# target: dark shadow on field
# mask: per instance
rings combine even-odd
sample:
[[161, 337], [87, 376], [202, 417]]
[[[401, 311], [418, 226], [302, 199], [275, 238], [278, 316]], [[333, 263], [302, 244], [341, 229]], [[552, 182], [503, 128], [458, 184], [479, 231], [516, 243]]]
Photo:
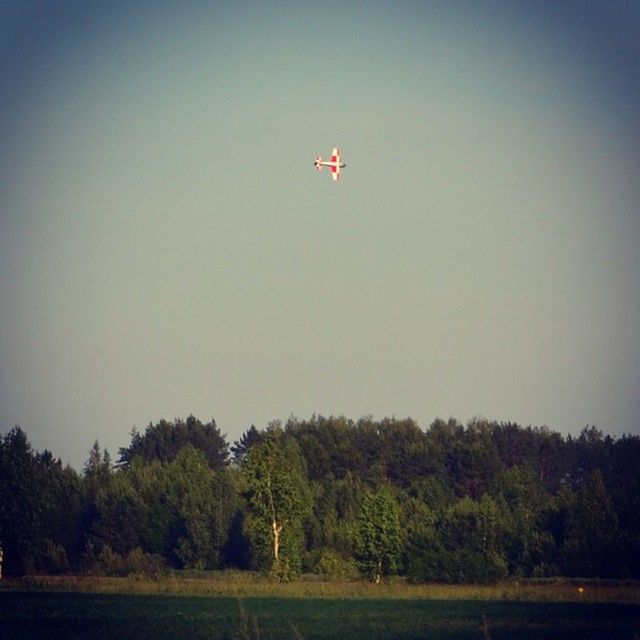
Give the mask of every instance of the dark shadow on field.
[[448, 639], [535, 640], [558, 638], [565, 640], [633, 640], [640, 629], [640, 605], [620, 604], [503, 602], [498, 601], [388, 600], [265, 598], [245, 598], [240, 606], [236, 598], [24, 592], [0, 592], [0, 637], [4, 640], [172, 640], [184, 639], [195, 640], [295, 640], [299, 638], [306, 640], [444, 640]]

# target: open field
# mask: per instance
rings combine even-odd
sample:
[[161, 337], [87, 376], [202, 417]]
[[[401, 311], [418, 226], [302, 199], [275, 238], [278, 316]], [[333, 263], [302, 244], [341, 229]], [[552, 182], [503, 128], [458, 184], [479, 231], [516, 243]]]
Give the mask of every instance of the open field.
[[204, 572], [200, 574], [186, 574], [170, 575], [155, 579], [138, 576], [125, 578], [89, 576], [31, 576], [16, 580], [0, 581], [0, 591], [56, 591], [88, 593], [205, 596], [240, 598], [262, 597], [332, 599], [407, 599], [452, 600], [482, 600], [585, 603], [617, 603], [640, 604], [640, 583], [636, 582], [553, 579], [534, 581], [510, 581], [493, 585], [409, 584], [401, 580], [392, 581], [379, 585], [364, 581], [333, 581], [303, 580], [286, 583], [277, 583], [260, 575], [247, 572]]
[[0, 636], [5, 640], [112, 640], [174, 640], [271, 639], [340, 640], [485, 639], [498, 640], [512, 638], [525, 640], [556, 638], [590, 640], [634, 640], [640, 632], [640, 606], [629, 604], [576, 602], [570, 603], [463, 600], [324, 598], [246, 598], [161, 595], [135, 595], [83, 593], [4, 591], [0, 593]]
[[0, 638], [8, 640], [39, 639], [56, 640], [117, 638], [121, 640], [207, 639], [256, 640], [260, 638], [282, 640], [302, 638], [306, 640], [415, 639], [475, 638], [480, 640], [561, 638], [566, 639], [635, 640], [640, 637], [640, 587], [635, 583], [605, 583], [553, 580], [539, 582], [512, 582], [496, 585], [410, 585], [400, 580], [377, 586], [364, 582], [336, 582], [302, 581], [278, 584], [254, 574], [218, 574], [167, 576], [159, 579], [87, 577], [33, 577], [0, 583]]

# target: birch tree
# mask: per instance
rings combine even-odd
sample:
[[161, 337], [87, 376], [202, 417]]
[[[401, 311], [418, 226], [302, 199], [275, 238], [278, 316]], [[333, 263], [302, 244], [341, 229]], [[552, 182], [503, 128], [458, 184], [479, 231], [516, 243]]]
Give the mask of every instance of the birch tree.
[[361, 572], [378, 585], [383, 575], [395, 573], [401, 549], [401, 533], [398, 507], [393, 496], [388, 488], [383, 487], [374, 493], [367, 493], [363, 501], [360, 513], [357, 520], [354, 533], [356, 556]]
[[269, 568], [281, 578], [286, 578], [290, 572], [296, 573], [299, 568], [302, 539], [302, 518], [308, 507], [308, 493], [301, 468], [302, 460], [296, 444], [287, 438], [279, 428], [271, 428], [266, 433], [262, 442], [251, 447], [244, 460], [242, 471], [247, 484], [250, 513], [253, 520], [253, 541], [257, 556], [262, 551]]

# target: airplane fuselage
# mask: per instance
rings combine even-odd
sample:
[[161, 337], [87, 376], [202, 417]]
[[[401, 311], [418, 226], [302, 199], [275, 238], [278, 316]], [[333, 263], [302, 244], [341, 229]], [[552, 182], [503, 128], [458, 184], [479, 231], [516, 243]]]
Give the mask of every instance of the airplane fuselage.
[[340, 175], [340, 170], [347, 165], [341, 161], [340, 153], [338, 149], [334, 148], [329, 160], [322, 160], [322, 156], [317, 156], [314, 162], [314, 165], [317, 170], [321, 170], [325, 166], [330, 168], [332, 177], [334, 180], [338, 180]]
[[316, 166], [321, 165], [321, 166], [336, 167], [342, 168], [346, 167], [346, 163], [339, 163], [331, 161], [322, 161], [314, 163]]

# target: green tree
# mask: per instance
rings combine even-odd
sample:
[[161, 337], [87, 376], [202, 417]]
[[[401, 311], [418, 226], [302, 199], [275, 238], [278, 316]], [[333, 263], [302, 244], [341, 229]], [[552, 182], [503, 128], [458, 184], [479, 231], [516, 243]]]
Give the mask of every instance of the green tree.
[[416, 477], [421, 477], [430, 470], [428, 445], [426, 435], [411, 418], [401, 420], [386, 418], [379, 423], [378, 428], [380, 443], [380, 461], [385, 471], [385, 475], [388, 481], [396, 486], [407, 488]]
[[551, 510], [551, 501], [534, 470], [528, 466], [515, 466], [503, 472], [496, 482], [496, 503], [501, 506], [501, 521], [505, 528], [505, 551], [510, 573], [525, 576], [540, 576], [557, 573], [557, 568], [554, 562], [555, 542], [551, 533], [545, 529], [545, 523]]
[[101, 450], [98, 440], [95, 440], [93, 445], [89, 452], [89, 457], [84, 466], [82, 481], [83, 502], [81, 520], [81, 525], [85, 546], [83, 564], [91, 565], [95, 554], [93, 534], [93, 529], [98, 517], [98, 510], [97, 503], [99, 494], [105, 490], [109, 483], [113, 471], [108, 450]]
[[498, 506], [493, 498], [485, 494], [479, 502], [467, 497], [462, 498], [448, 508], [438, 524], [443, 546], [441, 558], [442, 579], [454, 582], [489, 582], [507, 576], [507, 566], [503, 551], [504, 525]]
[[201, 451], [210, 467], [217, 471], [226, 467], [228, 460], [228, 444], [213, 419], [205, 424], [191, 415], [184, 421], [179, 419], [172, 422], [162, 420], [155, 425], [150, 424], [142, 435], [134, 428], [131, 434], [131, 446], [119, 450], [118, 466], [125, 468], [129, 466], [136, 456], [147, 462], [158, 460], [164, 462], [168, 462], [174, 459], [182, 448], [188, 444]]
[[441, 578], [438, 569], [438, 558], [442, 551], [442, 547], [436, 527], [437, 520], [436, 513], [423, 500], [404, 494], [401, 498], [401, 524], [404, 542], [401, 562], [404, 574], [412, 581], [424, 581], [437, 580]]
[[41, 528], [44, 544], [39, 556], [37, 570], [45, 572], [60, 572], [66, 570], [79, 560], [83, 543], [81, 526], [82, 506], [82, 487], [81, 480], [77, 473], [69, 466], [63, 468], [60, 459], [55, 460], [50, 452], [46, 451], [35, 456], [39, 484], [41, 488]]
[[85, 529], [89, 530], [93, 521], [96, 517], [95, 504], [99, 491], [107, 485], [113, 472], [110, 456], [107, 450], [102, 451], [98, 440], [95, 440], [93, 445], [89, 453], [89, 457], [84, 467], [83, 479], [84, 477], [83, 487], [85, 499], [85, 508], [84, 519]]
[[182, 448], [171, 462], [163, 463], [156, 461], [145, 463], [137, 456], [128, 468], [116, 471], [98, 493], [96, 503], [97, 516], [93, 528], [93, 537], [99, 548], [109, 547], [114, 553], [124, 555], [139, 547], [143, 552], [162, 555], [172, 566], [202, 569], [220, 568], [222, 564], [222, 551], [227, 541], [230, 523], [237, 507], [237, 495], [226, 470], [215, 472], [208, 464], [203, 452], [188, 444]]
[[247, 487], [248, 502], [251, 519], [249, 526], [254, 547], [255, 563], [265, 565], [283, 579], [300, 570], [303, 541], [302, 536], [302, 520], [309, 509], [308, 489], [303, 472], [301, 457], [296, 443], [285, 435], [279, 427], [272, 427], [265, 433], [262, 441], [249, 449], [243, 461], [242, 471]]
[[108, 481], [100, 487], [96, 497], [96, 518], [92, 527], [92, 539], [99, 547], [108, 546], [116, 553], [121, 554], [129, 552], [140, 544], [142, 526], [146, 518], [146, 505], [139, 494], [131, 483], [130, 478], [127, 473], [119, 472], [109, 477]]
[[311, 484], [311, 491], [313, 498], [312, 511], [310, 515], [305, 521], [305, 537], [310, 551], [325, 547], [334, 551], [346, 560], [353, 557], [353, 542], [352, 529], [360, 509], [366, 488], [363, 482], [349, 473], [341, 480], [327, 479], [323, 482], [315, 482]]
[[222, 561], [222, 552], [227, 539], [232, 518], [234, 514], [236, 501], [232, 485], [226, 471], [212, 471], [203, 453], [188, 445], [181, 450], [175, 459], [167, 468], [173, 490], [169, 499], [177, 516], [175, 527], [178, 536], [175, 554], [184, 567], [202, 569], [220, 568]]
[[460, 432], [445, 456], [450, 481], [459, 497], [468, 496], [476, 500], [480, 499], [491, 487], [492, 483], [499, 473], [501, 468], [501, 462], [492, 438], [497, 425], [482, 419], [477, 418], [470, 421], [466, 429]]
[[236, 440], [230, 448], [235, 465], [240, 465], [244, 457], [250, 448], [255, 444], [259, 443], [263, 437], [261, 432], [253, 424], [241, 437], [240, 439]]
[[42, 536], [42, 513], [43, 509], [42, 486], [39, 480], [32, 450], [25, 433], [16, 425], [0, 442], [0, 543], [4, 551], [4, 559], [3, 572], [7, 575], [21, 575], [31, 572], [35, 568]]
[[386, 487], [381, 487], [378, 491], [367, 493], [364, 498], [360, 513], [357, 519], [354, 531], [354, 543], [357, 561], [361, 572], [378, 585], [382, 576], [395, 573], [402, 546], [399, 513], [399, 508], [390, 490]]
[[0, 438], [0, 542], [4, 550], [4, 572], [8, 575], [20, 575], [33, 572], [59, 572], [67, 570], [80, 556], [83, 543], [82, 520], [83, 497], [81, 480], [75, 471], [69, 467], [63, 468], [60, 460], [56, 460], [49, 451], [38, 453], [33, 451], [25, 433], [18, 427], [14, 427], [4, 438]]
[[111, 460], [109, 452], [105, 449], [103, 452], [101, 449], [98, 440], [95, 440], [93, 445], [89, 453], [89, 458], [85, 464], [84, 473], [85, 477], [91, 479], [97, 479], [98, 483], [106, 478], [111, 473]]
[[596, 469], [576, 494], [574, 507], [568, 513], [563, 551], [565, 569], [569, 575], [588, 577], [617, 577], [620, 571], [618, 547], [618, 521], [600, 471]]

